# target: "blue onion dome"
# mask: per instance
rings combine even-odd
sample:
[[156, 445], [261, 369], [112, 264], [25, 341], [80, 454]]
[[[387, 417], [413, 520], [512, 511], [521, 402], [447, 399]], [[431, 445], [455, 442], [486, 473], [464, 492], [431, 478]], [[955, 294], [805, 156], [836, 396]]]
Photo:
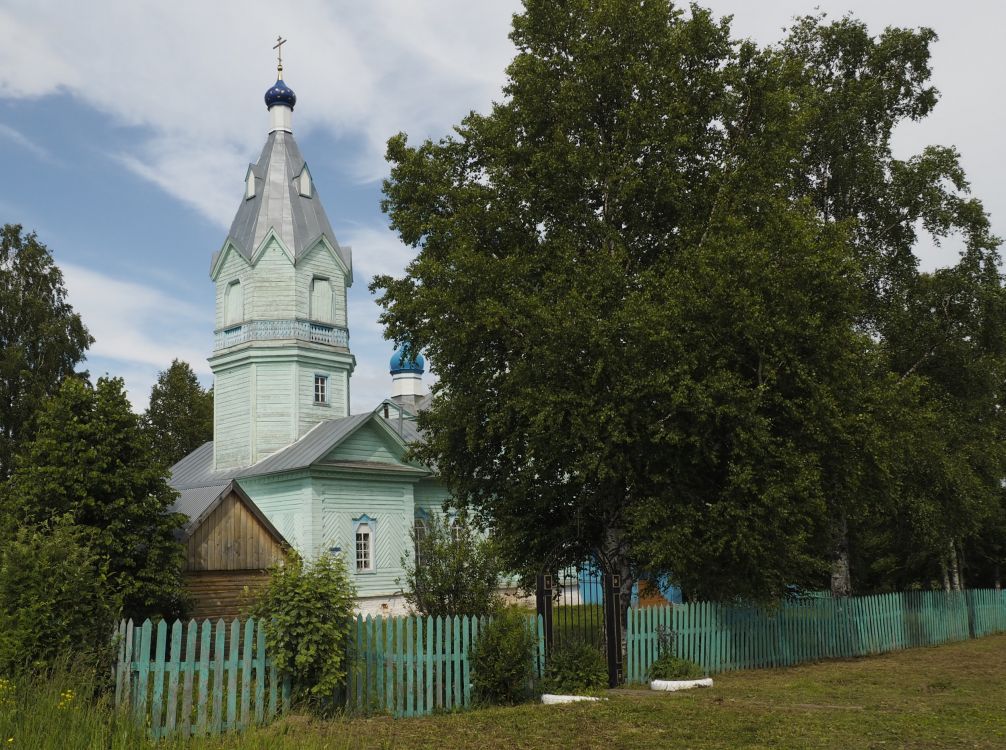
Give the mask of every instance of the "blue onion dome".
[[390, 374], [394, 375], [402, 373], [415, 373], [422, 374], [425, 370], [425, 361], [422, 354], [417, 353], [413, 359], [409, 361], [404, 358], [404, 353], [396, 349], [391, 357], [390, 364]]
[[292, 110], [296, 103], [297, 97], [293, 90], [287, 86], [282, 79], [278, 79], [274, 85], [265, 93], [264, 99], [268, 109], [277, 104], [283, 104], [289, 106]]

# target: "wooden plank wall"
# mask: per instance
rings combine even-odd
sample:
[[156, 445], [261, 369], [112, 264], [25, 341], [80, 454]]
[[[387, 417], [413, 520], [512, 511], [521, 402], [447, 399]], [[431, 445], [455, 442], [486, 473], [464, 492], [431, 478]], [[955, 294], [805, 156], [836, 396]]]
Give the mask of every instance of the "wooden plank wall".
[[232, 619], [245, 615], [251, 604], [251, 600], [268, 584], [269, 578], [267, 571], [208, 571], [188, 572], [184, 574], [186, 584], [193, 601], [193, 607], [190, 614], [193, 619]]
[[263, 570], [284, 559], [284, 548], [267, 530], [236, 494], [231, 492], [194, 531], [187, 541], [186, 571], [238, 571]]

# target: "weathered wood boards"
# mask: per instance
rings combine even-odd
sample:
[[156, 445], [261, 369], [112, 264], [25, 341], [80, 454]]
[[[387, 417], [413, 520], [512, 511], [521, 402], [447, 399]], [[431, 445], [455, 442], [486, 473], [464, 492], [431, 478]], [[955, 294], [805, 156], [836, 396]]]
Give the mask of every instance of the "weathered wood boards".
[[118, 631], [118, 662], [116, 668], [116, 705], [128, 707], [137, 719], [150, 727], [151, 736], [158, 738], [173, 734], [200, 735], [237, 729], [267, 721], [289, 706], [289, 688], [281, 683], [265, 652], [265, 635], [260, 623], [250, 619], [244, 622], [177, 621], [172, 626], [162, 620], [155, 626], [148, 620], [136, 628], [131, 620], [120, 624]]

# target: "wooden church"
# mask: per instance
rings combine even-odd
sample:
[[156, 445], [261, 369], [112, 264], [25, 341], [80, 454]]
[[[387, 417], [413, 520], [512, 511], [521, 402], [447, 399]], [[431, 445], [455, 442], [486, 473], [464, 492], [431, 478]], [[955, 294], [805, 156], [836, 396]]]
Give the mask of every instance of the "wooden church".
[[247, 168], [244, 192], [228, 235], [212, 260], [210, 274], [216, 288], [214, 351], [209, 360], [214, 376], [214, 438], [172, 467], [171, 484], [179, 493], [176, 509], [187, 514], [188, 576], [199, 616], [234, 614], [241, 606], [243, 592], [263, 583], [262, 571], [292, 549], [309, 558], [325, 551], [344, 553], [359, 593], [358, 608], [365, 612], [399, 612], [405, 608], [396, 580], [402, 576], [401, 559], [411, 553], [410, 530], [441, 509], [448, 494], [429, 468], [405, 460], [408, 444], [418, 439], [414, 417], [428, 402], [422, 391], [423, 357], [407, 362], [397, 352], [391, 357], [392, 395], [371, 412], [350, 415], [349, 394], [355, 359], [349, 348], [346, 293], [353, 280], [352, 251], [337, 241], [306, 163], [291, 132], [296, 95], [284, 82], [280, 63], [277, 81], [265, 94], [270, 130], [258, 161]]

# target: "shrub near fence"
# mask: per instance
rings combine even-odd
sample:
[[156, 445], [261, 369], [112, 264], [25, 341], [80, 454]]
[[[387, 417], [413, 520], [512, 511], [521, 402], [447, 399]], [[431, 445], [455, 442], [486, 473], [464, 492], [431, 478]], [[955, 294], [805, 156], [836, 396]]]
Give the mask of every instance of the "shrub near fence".
[[626, 631], [626, 678], [629, 683], [646, 682], [648, 669], [657, 658], [660, 634], [673, 632], [676, 655], [698, 663], [709, 673], [751, 668], [784, 666], [830, 658], [846, 658], [961, 640], [1006, 631], [1006, 592], [995, 590], [972, 590], [964, 592], [929, 591], [842, 598], [819, 597], [786, 601], [771, 609], [707, 602], [629, 610]]
[[[140, 723], [150, 727], [151, 736], [216, 734], [266, 722], [290, 707], [290, 683], [278, 677], [276, 668], [267, 656], [264, 629], [253, 617], [245, 621], [173, 623], [145, 621], [139, 628], [124, 620], [118, 630], [118, 658], [116, 672], [116, 706], [126, 706]], [[414, 716], [471, 707], [472, 702], [469, 651], [489, 618], [357, 617], [351, 629], [345, 702], [348, 711], [361, 713], [384, 712], [399, 716]], [[538, 635], [533, 674], [540, 678], [544, 665], [543, 625], [539, 616], [529, 616], [529, 625]]]
[[[489, 621], [488, 617], [370, 617], [358, 616], [355, 625], [355, 647], [351, 646], [346, 702], [347, 710], [359, 712], [384, 712], [399, 716], [419, 716], [439, 711], [469, 708], [472, 704], [470, 654], [471, 646]], [[537, 646], [533, 674], [540, 678], [544, 665], [543, 624], [539, 615], [530, 615], [529, 624], [537, 634]]]
[[278, 678], [275, 667], [266, 657], [265, 634], [261, 624], [251, 618], [243, 623], [235, 619], [229, 625], [220, 619], [215, 626], [209, 621], [176, 622], [171, 626], [162, 620], [156, 627], [148, 619], [138, 628], [130, 621], [121, 623], [117, 632], [118, 650], [115, 699], [117, 707], [127, 706], [139, 723], [149, 726], [151, 737], [158, 738], [178, 733], [184, 736], [214, 734], [268, 721], [289, 706], [290, 685]]

